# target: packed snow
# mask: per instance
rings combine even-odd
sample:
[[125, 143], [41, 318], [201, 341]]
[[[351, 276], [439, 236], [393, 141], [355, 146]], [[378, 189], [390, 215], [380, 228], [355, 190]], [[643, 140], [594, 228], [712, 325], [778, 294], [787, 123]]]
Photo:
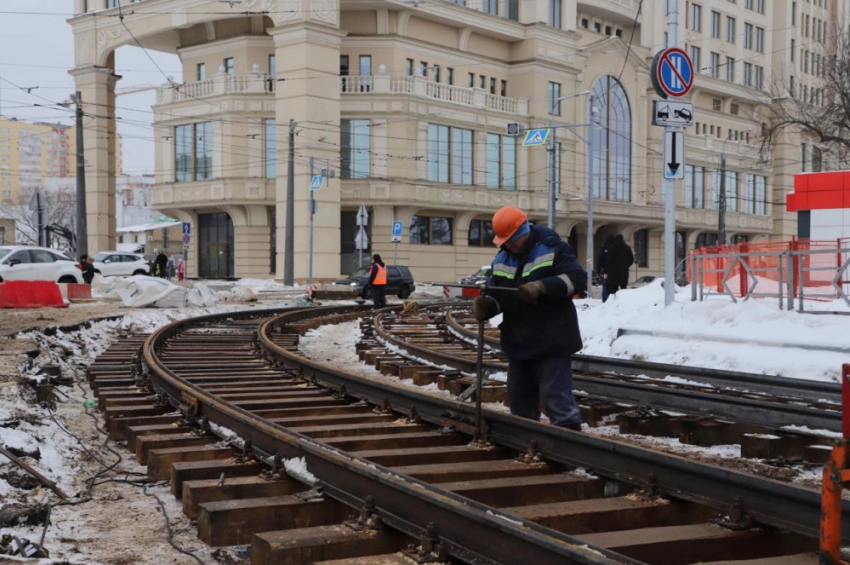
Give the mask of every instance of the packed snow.
[[[752, 299], [735, 303], [723, 296], [711, 297], [701, 302], [690, 302], [690, 288], [679, 289], [674, 304], [665, 309], [662, 281], [658, 280], [642, 288], [621, 290], [605, 303], [592, 299], [576, 301], [584, 345], [583, 354], [614, 357], [807, 379], [838, 382], [842, 365], [848, 361], [847, 354], [783, 346], [790, 343], [846, 348], [850, 327], [850, 316], [812, 314], [781, 310], [775, 300]], [[627, 335], [617, 338], [617, 331], [622, 328], [675, 333], [679, 338]], [[740, 340], [740, 343], [700, 341], [696, 335]], [[749, 340], [772, 343], [777, 346], [752, 345]]]

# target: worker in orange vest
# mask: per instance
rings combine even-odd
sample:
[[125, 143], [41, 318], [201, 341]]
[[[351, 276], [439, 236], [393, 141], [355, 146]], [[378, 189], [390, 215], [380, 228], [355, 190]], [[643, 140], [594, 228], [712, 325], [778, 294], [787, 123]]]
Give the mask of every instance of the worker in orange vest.
[[371, 287], [371, 292], [374, 308], [382, 308], [386, 306], [385, 290], [387, 283], [387, 269], [380, 256], [381, 255], [375, 254], [372, 259], [373, 259], [370, 272], [369, 284]]

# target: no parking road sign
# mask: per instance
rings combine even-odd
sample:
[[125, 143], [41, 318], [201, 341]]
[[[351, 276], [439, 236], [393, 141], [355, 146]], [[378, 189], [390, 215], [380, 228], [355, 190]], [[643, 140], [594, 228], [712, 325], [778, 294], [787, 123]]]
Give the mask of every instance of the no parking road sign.
[[681, 97], [687, 95], [692, 87], [695, 73], [691, 59], [684, 50], [674, 47], [659, 52], [653, 60], [651, 74], [653, 86], [658, 94], [664, 98], [673, 97]]

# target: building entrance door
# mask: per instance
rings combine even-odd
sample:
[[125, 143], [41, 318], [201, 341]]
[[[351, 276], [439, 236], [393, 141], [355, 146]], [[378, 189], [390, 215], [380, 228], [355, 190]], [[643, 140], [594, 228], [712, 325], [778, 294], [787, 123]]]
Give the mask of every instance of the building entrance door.
[[232, 220], [227, 213], [214, 213], [212, 214], [199, 214], [198, 218], [199, 230], [199, 277], [204, 278], [230, 278], [235, 276], [233, 255], [234, 243], [234, 233]]

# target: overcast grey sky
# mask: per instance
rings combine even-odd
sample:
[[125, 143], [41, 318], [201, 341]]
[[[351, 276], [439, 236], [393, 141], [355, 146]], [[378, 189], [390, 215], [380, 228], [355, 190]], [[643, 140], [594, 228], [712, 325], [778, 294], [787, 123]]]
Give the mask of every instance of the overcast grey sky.
[[[0, 0], [0, 77], [24, 88], [38, 87], [29, 94], [0, 79], [0, 114], [6, 118], [16, 117], [21, 119], [50, 121], [72, 124], [71, 113], [60, 109], [32, 107], [36, 104], [65, 101], [74, 88], [74, 81], [67, 71], [73, 67], [73, 35], [66, 21], [73, 13], [73, 0]], [[116, 102], [118, 117], [133, 121], [133, 124], [119, 122], [118, 128], [123, 140], [123, 171], [130, 174], [155, 171], [150, 110], [155, 101], [155, 92], [148, 91], [119, 97]], [[116, 51], [116, 72], [123, 77], [117, 85], [118, 90], [141, 85], [161, 85], [167, 81], [141, 49], [127, 46]], [[178, 56], [148, 51], [162, 69], [178, 81], [182, 79]]]

